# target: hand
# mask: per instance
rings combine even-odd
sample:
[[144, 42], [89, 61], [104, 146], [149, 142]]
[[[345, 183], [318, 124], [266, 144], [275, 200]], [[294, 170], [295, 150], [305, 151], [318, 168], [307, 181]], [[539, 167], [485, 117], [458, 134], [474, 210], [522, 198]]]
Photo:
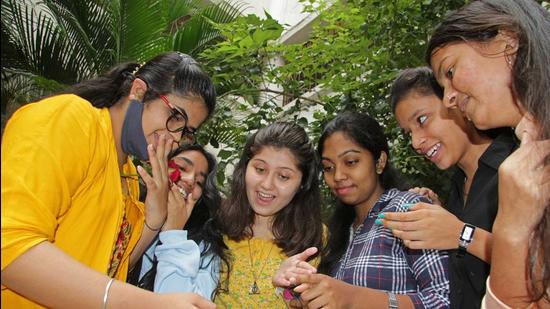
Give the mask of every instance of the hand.
[[500, 165], [498, 173], [499, 177], [499, 207], [493, 230], [506, 233], [507, 237], [527, 239], [543, 215], [545, 207], [549, 207], [550, 195], [550, 165], [545, 163], [545, 158], [550, 155], [550, 140], [534, 141], [529, 134], [523, 133], [521, 146]]
[[296, 284], [296, 277], [300, 274], [312, 274], [317, 272], [316, 268], [312, 266], [308, 263], [306, 261], [309, 257], [317, 253], [318, 249], [315, 247], [311, 247], [298, 254], [292, 256], [288, 258], [282, 262], [279, 268], [272, 278], [272, 284], [276, 287], [288, 287]]
[[159, 141], [157, 149], [154, 149], [153, 145], [148, 145], [148, 151], [152, 172], [152, 177], [139, 165], [137, 169], [147, 188], [147, 194], [145, 202], [145, 219], [148, 225], [154, 228], [161, 227], [165, 220], [167, 213], [167, 206], [169, 186], [167, 159], [168, 154], [171, 149], [172, 141], [171, 139], [167, 139], [165, 135], [161, 135]]
[[403, 240], [405, 246], [412, 249], [438, 249], [442, 250], [449, 249], [456, 249], [458, 245], [458, 237], [464, 224], [458, 218], [440, 206], [419, 202], [410, 208], [408, 212], [391, 212], [383, 213], [383, 218], [380, 218], [384, 226], [391, 229], [393, 235]]
[[212, 309], [217, 308], [215, 304], [200, 296], [198, 294], [185, 292], [187, 293], [175, 293], [161, 294], [157, 294], [162, 300], [162, 304], [157, 307], [164, 308], [183, 308], [187, 309], [189, 308], [196, 309], [194, 308], [203, 309]]
[[186, 198], [180, 191], [177, 185], [173, 184], [168, 196], [167, 216], [166, 221], [162, 227], [162, 231], [173, 230], [182, 230], [189, 218], [194, 208], [196, 201], [190, 192]]
[[354, 286], [326, 275], [320, 274], [310, 274], [306, 275], [298, 275], [297, 280], [300, 285], [293, 290], [300, 293], [301, 293], [301, 299], [308, 308], [348, 308], [352, 302]]
[[413, 192], [428, 198], [431, 200], [434, 205], [442, 205], [442, 203], [438, 196], [435, 192], [428, 188], [424, 187], [415, 187], [408, 190], [409, 192]]

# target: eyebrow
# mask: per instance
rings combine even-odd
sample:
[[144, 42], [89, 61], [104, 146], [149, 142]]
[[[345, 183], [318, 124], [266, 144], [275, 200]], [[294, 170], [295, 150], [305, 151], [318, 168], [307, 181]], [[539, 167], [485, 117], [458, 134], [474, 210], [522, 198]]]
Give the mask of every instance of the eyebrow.
[[[284, 169], [292, 171], [292, 172], [296, 172], [297, 170], [293, 168], [284, 166], [281, 166], [277, 167], [274, 168], [278, 169]], [[259, 161], [265, 164], [269, 165], [265, 160], [257, 158], [255, 158], [250, 161]]]
[[[339, 158], [349, 153], [355, 153], [360, 154], [361, 152], [357, 150], [353, 149], [349, 149], [337, 155], [337, 158]], [[327, 160], [331, 162], [332, 162], [332, 160], [326, 157], [323, 157], [322, 155], [321, 160]]]

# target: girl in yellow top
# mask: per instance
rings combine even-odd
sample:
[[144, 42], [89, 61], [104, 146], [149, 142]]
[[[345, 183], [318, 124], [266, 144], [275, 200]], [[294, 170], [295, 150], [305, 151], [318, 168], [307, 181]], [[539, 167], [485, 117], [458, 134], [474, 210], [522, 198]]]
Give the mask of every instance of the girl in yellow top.
[[[105, 75], [76, 85], [64, 95], [53, 96], [38, 102], [26, 105], [16, 112], [6, 126], [1, 149], [1, 200], [2, 308], [66, 307], [73, 308], [104, 307], [117, 308], [177, 307], [188, 308], [193, 305], [204, 308], [214, 306], [194, 293], [157, 295], [124, 283], [128, 269], [141, 254], [165, 221], [167, 200], [169, 192], [166, 157], [174, 141], [185, 143], [192, 141], [194, 132], [214, 110], [215, 92], [210, 79], [191, 57], [174, 51], [159, 56], [141, 66], [129, 63], [117, 66]], [[138, 201], [137, 173], [128, 155], [135, 155], [141, 160], [150, 160], [153, 173], [152, 177], [139, 166], [137, 170], [147, 185], [148, 194], [144, 205]]]
[[226, 244], [232, 257], [228, 273], [222, 269], [220, 277], [221, 283], [215, 302], [224, 308], [285, 308], [284, 300], [276, 294], [271, 282], [271, 278], [283, 260], [304, 250], [309, 247], [320, 247], [322, 243], [322, 225], [320, 215], [320, 195], [318, 179], [318, 166], [314, 150], [304, 129], [295, 123], [278, 122], [260, 129], [248, 139], [241, 157], [235, 169], [232, 180], [231, 193], [220, 209], [219, 219]]

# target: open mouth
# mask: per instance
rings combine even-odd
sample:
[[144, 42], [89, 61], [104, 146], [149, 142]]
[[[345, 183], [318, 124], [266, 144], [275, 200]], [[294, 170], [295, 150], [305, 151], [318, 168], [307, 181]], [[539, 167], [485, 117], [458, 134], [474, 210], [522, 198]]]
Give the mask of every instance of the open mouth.
[[259, 201], [263, 203], [268, 203], [275, 199], [275, 195], [265, 193], [261, 192], [257, 192], [257, 196]]
[[425, 153], [425, 156], [429, 159], [433, 158], [438, 152], [441, 147], [441, 143], [437, 143], [432, 147]]

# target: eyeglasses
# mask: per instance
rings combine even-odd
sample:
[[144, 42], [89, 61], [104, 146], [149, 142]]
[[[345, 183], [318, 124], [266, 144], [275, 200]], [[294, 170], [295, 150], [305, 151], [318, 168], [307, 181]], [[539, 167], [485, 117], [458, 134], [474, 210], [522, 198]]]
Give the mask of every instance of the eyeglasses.
[[196, 130], [187, 127], [188, 117], [187, 113], [182, 109], [176, 107], [169, 102], [166, 96], [161, 94], [159, 96], [166, 105], [171, 110], [171, 114], [166, 122], [166, 127], [169, 132], [175, 133], [182, 132], [180, 140], [178, 143], [180, 146], [187, 145], [195, 143], [195, 138]]

